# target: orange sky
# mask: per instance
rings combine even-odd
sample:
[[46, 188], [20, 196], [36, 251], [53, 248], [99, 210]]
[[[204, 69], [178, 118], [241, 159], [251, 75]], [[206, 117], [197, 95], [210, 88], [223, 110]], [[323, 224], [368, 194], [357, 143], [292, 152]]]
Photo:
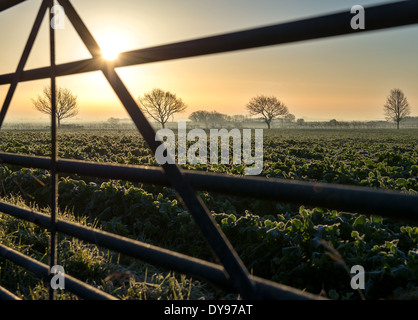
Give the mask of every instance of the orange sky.
[[[412, 107], [412, 115], [418, 115], [418, 40], [418, 25], [356, 36], [349, 36], [187, 59], [129, 67], [119, 68], [118, 72], [132, 94], [136, 98], [157, 87], [175, 93], [187, 103], [188, 109], [185, 113], [177, 115], [176, 119], [186, 119], [191, 112], [202, 109], [213, 110], [228, 114], [247, 114], [245, 107], [250, 98], [258, 94], [274, 95], [284, 102], [295, 117], [310, 120], [377, 120], [384, 119], [382, 108], [386, 98], [392, 88], [398, 87], [404, 91]], [[175, 1], [161, 0], [153, 2], [126, 0], [115, 4], [109, 0], [71, 1], [99, 43], [105, 44], [110, 41], [122, 51], [135, 49], [282, 22], [315, 15], [349, 9], [357, 1], [345, 1], [319, 0], [314, 2], [309, 0], [281, 1], [277, 0], [231, 0], [225, 1], [181, 0]], [[68, 122], [105, 120], [111, 117], [126, 118], [127, 114], [100, 72], [94, 72], [58, 78], [58, 85], [69, 88], [78, 96], [80, 114]], [[14, 72], [40, 4], [40, 0], [30, 0], [0, 14], [0, 74]], [[36, 97], [48, 80], [20, 83], [5, 121], [48, 121], [48, 117], [34, 110], [30, 99]], [[67, 19], [65, 29], [56, 31], [57, 43], [57, 64], [90, 57]], [[25, 70], [48, 65], [48, 20], [46, 16]], [[4, 85], [0, 87], [0, 100], [4, 100], [8, 87]], [[361, 3], [366, 6], [383, 2], [370, 0]]]

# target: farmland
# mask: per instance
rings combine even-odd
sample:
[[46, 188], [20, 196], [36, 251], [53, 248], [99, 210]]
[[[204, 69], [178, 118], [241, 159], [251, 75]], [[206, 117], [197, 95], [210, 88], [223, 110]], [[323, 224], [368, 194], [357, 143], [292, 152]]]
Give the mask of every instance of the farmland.
[[[418, 228], [415, 224], [374, 216], [359, 215], [321, 208], [215, 194], [201, 191], [199, 194], [252, 274], [334, 299], [360, 299], [361, 295], [350, 287], [350, 276], [344, 267], [362, 265], [366, 272], [365, 299], [409, 298], [417, 296], [418, 276]], [[353, 185], [396, 190], [414, 194], [418, 193], [418, 130], [274, 130], [264, 131], [264, 168], [261, 175], [270, 178], [279, 178]], [[212, 261], [211, 252], [189, 214], [179, 203], [173, 190], [169, 188], [117, 180], [108, 180], [76, 175], [60, 174], [58, 187], [60, 212], [62, 218]], [[236, 295], [216, 289], [196, 279], [166, 271], [68, 237], [60, 235], [59, 258], [67, 273], [97, 286], [123, 299], [205, 299], [225, 297], [235, 299]], [[155, 159], [138, 133], [126, 130], [81, 130], [77, 132], [61, 130], [59, 134], [59, 158], [136, 165], [157, 166]], [[47, 170], [16, 167], [3, 163], [0, 167], [0, 193], [4, 201], [34, 208], [42, 212], [48, 212], [50, 175]], [[0, 213], [0, 242], [47, 263], [47, 232], [41, 228], [19, 221]], [[0, 283], [25, 299], [41, 299], [47, 297], [47, 285], [25, 271], [0, 258]], [[50, 156], [49, 132], [3, 131], [0, 136], [0, 151], [41, 156]], [[242, 175], [242, 165], [188, 164], [181, 167], [188, 169]], [[61, 298], [70, 299], [75, 297], [63, 292]]]

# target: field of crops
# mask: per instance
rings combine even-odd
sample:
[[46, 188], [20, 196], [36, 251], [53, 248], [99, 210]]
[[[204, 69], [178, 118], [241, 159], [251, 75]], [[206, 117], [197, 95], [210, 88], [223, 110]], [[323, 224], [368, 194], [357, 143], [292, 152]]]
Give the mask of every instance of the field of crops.
[[[198, 192], [252, 274], [334, 299], [361, 299], [361, 294], [351, 288], [346, 266], [362, 265], [366, 271], [364, 297], [370, 299], [417, 298], [418, 292], [418, 225], [376, 216], [367, 216], [299, 205]], [[275, 130], [264, 131], [264, 168], [261, 176], [383, 188], [416, 194], [418, 190], [418, 130]], [[59, 180], [59, 204], [62, 218], [99, 228], [201, 258], [213, 260], [210, 250], [190, 216], [177, 201], [174, 191], [168, 188], [128, 182], [62, 174]], [[59, 258], [67, 273], [86, 281], [124, 299], [186, 299], [237, 298], [237, 296], [214, 288], [196, 279], [168, 272], [74, 239], [60, 236]], [[131, 131], [84, 131], [78, 132], [65, 131], [59, 132], [59, 157], [63, 158], [133, 165], [158, 165], [138, 133]], [[49, 192], [49, 172], [45, 170], [22, 168], [5, 164], [0, 164], [0, 194], [4, 201], [33, 207], [43, 212], [48, 212]], [[0, 213], [0, 242], [47, 263], [47, 231], [27, 223], [20, 222]], [[47, 297], [47, 285], [25, 271], [0, 258], [0, 283], [23, 298], [38, 299]], [[49, 132], [2, 131], [0, 135], [0, 151], [5, 152], [44, 156], [50, 155]], [[183, 168], [242, 175], [243, 167], [239, 165], [183, 165]], [[61, 299], [74, 298], [69, 293], [62, 293]]]

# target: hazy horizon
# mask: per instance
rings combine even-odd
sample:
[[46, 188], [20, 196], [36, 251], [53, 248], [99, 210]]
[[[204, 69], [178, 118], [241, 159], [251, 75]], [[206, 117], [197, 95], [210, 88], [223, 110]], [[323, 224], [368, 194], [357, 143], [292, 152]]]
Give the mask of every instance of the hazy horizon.
[[[175, 115], [176, 120], [186, 120], [189, 114], [197, 110], [216, 111], [230, 115], [248, 113], [245, 106], [252, 97], [262, 94], [276, 96], [288, 106], [289, 112], [308, 121], [324, 121], [332, 119], [339, 121], [363, 121], [384, 120], [383, 105], [392, 88], [400, 88], [405, 94], [411, 106], [411, 116], [418, 116], [418, 65], [415, 60], [418, 53], [418, 26], [410, 26], [353, 36], [345, 36], [187, 59], [118, 68], [118, 73], [135, 99], [154, 88], [161, 88], [174, 93], [188, 105], [187, 112]], [[175, 3], [167, 0], [145, 3], [132, 0], [125, 0], [123, 6], [108, 0], [72, 0], [73, 5], [98, 41], [103, 46], [111, 44], [121, 51], [125, 51], [294, 20], [350, 9], [357, 1], [338, 2], [329, 0], [310, 1], [306, 0], [284, 1], [265, 0], [256, 2], [248, 0], [212, 1], [194, 1], [180, 0]], [[80, 107], [79, 119], [106, 121], [109, 117], [126, 118], [127, 114], [101, 73], [97, 71], [73, 76], [58, 77], [57, 85], [68, 88], [77, 96]], [[0, 54], [0, 74], [14, 72], [40, 4], [40, 0], [31, 0], [0, 13], [0, 36], [2, 47]], [[49, 84], [49, 79], [19, 83], [4, 123], [49, 118], [32, 108], [31, 98], [36, 98], [44, 86]], [[57, 64], [91, 57], [67, 19], [64, 30], [56, 30], [57, 54]], [[45, 16], [40, 32], [36, 40], [25, 70], [49, 65], [48, 38], [48, 17]], [[365, 7], [392, 1], [365, 0], [361, 4]], [[0, 98], [4, 101], [9, 85], [1, 85]]]

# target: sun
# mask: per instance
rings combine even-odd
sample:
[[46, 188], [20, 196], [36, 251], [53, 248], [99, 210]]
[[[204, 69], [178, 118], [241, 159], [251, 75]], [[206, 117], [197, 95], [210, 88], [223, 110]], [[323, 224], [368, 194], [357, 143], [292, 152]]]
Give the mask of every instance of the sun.
[[99, 36], [97, 40], [99, 44], [101, 51], [102, 55], [105, 60], [112, 61], [116, 60], [121, 52], [125, 51], [126, 47], [126, 42], [125, 37], [121, 34], [114, 32], [107, 32], [100, 36]]
[[116, 60], [116, 59], [121, 51], [109, 44], [107, 44], [102, 46], [101, 45], [101, 50], [103, 58], [106, 60], [113, 61], [111, 60]]

